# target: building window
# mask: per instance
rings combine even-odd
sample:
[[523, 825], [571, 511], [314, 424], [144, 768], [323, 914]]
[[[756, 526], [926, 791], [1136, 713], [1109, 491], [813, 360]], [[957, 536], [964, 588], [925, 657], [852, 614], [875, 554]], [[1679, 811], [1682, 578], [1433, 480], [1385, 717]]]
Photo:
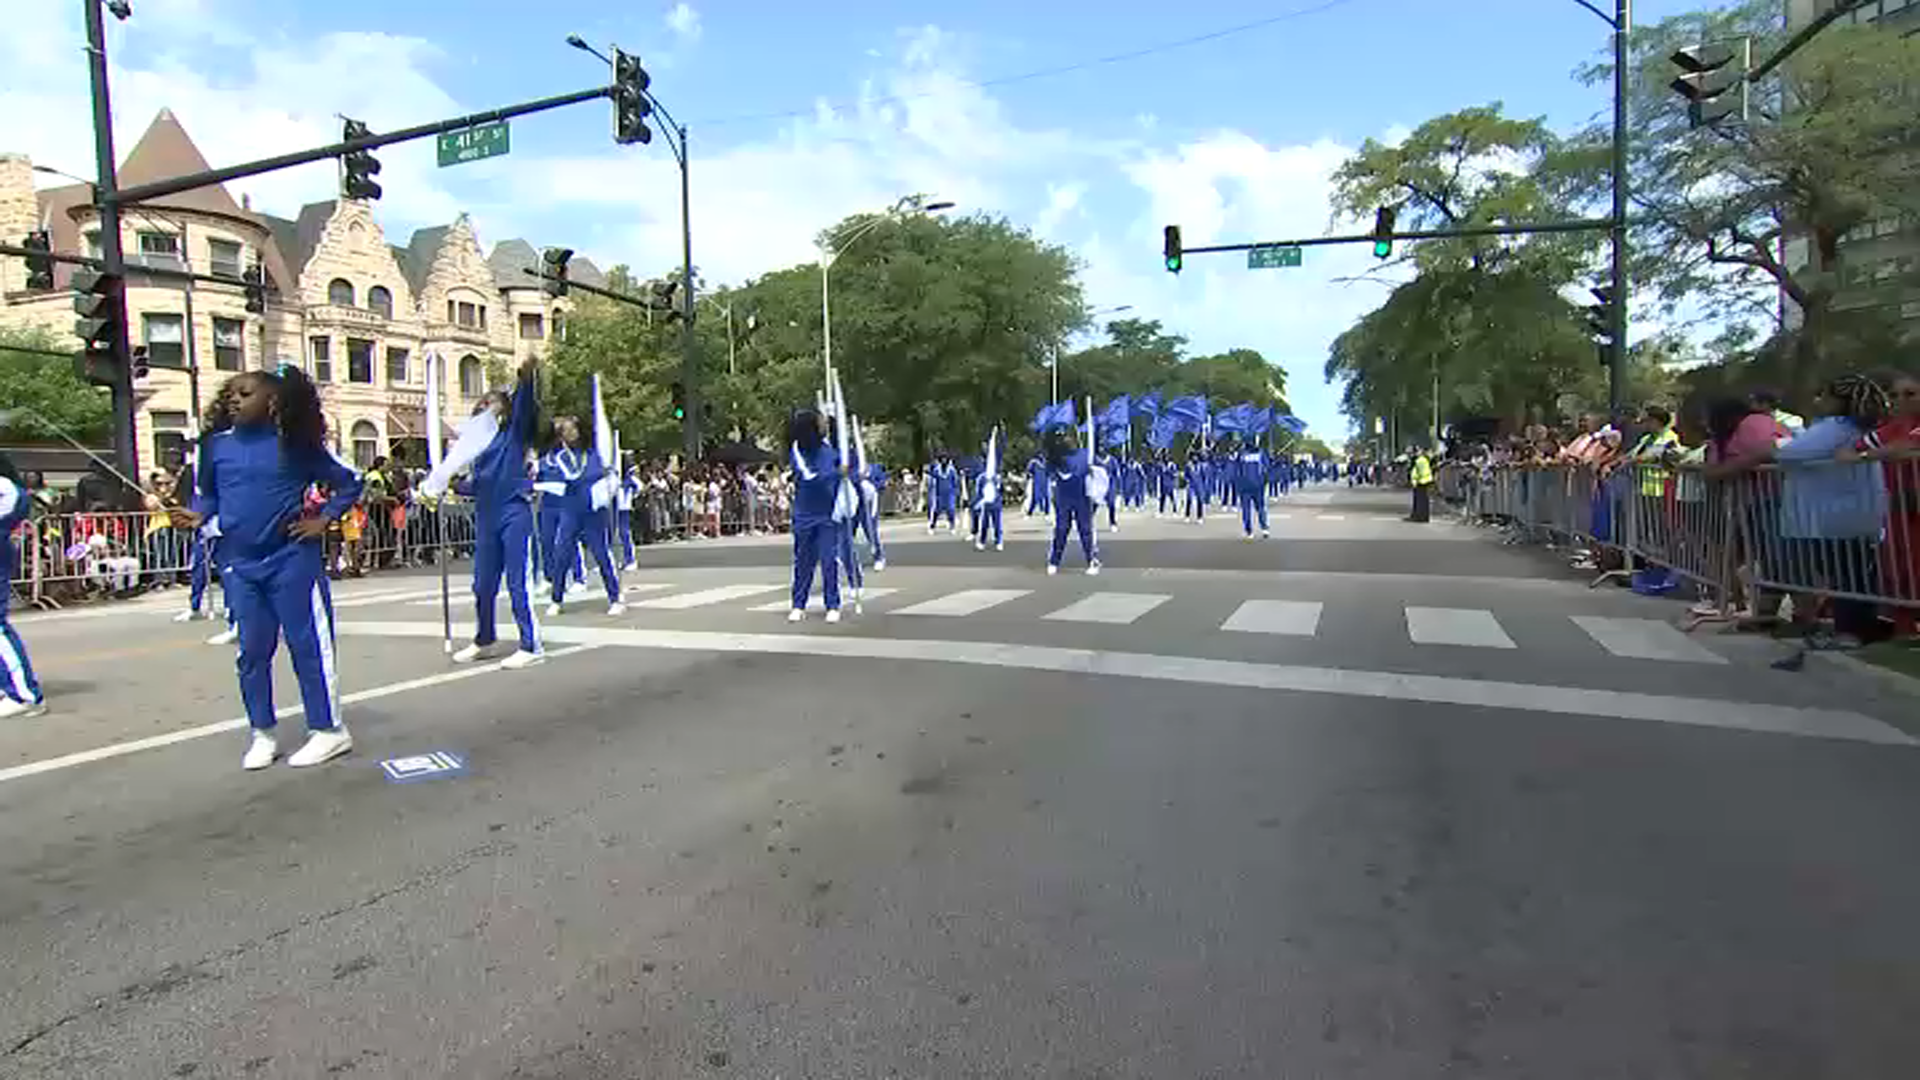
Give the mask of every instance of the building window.
[[538, 313], [521, 313], [518, 318], [519, 328], [519, 337], [524, 340], [541, 340], [545, 337], [543, 316]]
[[88, 255], [93, 258], [101, 258], [101, 233], [97, 230], [92, 230], [84, 233], [84, 241]]
[[314, 336], [309, 339], [310, 372], [315, 382], [330, 382], [332, 378], [330, 338], [325, 336]]
[[553, 336], [564, 343], [567, 339], [567, 323], [564, 315], [556, 311], [551, 318]]
[[402, 385], [408, 382], [409, 366], [409, 350], [390, 346], [386, 351], [386, 360], [387, 380], [389, 385]]
[[392, 293], [383, 286], [375, 285], [368, 290], [367, 299], [367, 306], [369, 310], [386, 319], [391, 319], [393, 315]]
[[144, 258], [155, 261], [168, 262], [178, 262], [180, 258], [178, 238], [171, 233], [147, 232], [139, 232], [137, 236], [139, 254]]
[[351, 436], [353, 459], [355, 468], [363, 471], [371, 467], [375, 458], [379, 456], [379, 432], [374, 424], [366, 420], [359, 420], [352, 425]]
[[461, 395], [466, 398], [478, 398], [485, 393], [484, 369], [480, 360], [472, 355], [466, 355], [460, 360], [458, 369]]
[[216, 370], [238, 372], [244, 368], [244, 342], [245, 324], [243, 320], [214, 317], [212, 323], [214, 356]]
[[335, 306], [350, 307], [355, 306], [355, 291], [351, 282], [337, 277], [328, 284], [328, 303]]
[[479, 325], [476, 313], [476, 305], [470, 302], [461, 301], [457, 305], [457, 317], [455, 321], [459, 326], [467, 328], [474, 328]]
[[485, 305], [479, 305], [477, 308], [478, 317], [477, 322], [479, 329], [485, 330], [487, 326], [487, 309]]
[[213, 275], [239, 279], [242, 273], [242, 245], [238, 242], [219, 239], [209, 239], [210, 271]]
[[155, 366], [179, 368], [184, 367], [184, 318], [177, 314], [155, 314], [149, 313], [142, 316], [143, 341], [148, 351], [149, 363]]
[[374, 342], [369, 340], [349, 338], [347, 343], [349, 370], [349, 382], [369, 385], [373, 383], [373, 366]]
[[455, 301], [448, 299], [446, 302], [446, 322], [451, 323], [456, 322], [456, 306]]

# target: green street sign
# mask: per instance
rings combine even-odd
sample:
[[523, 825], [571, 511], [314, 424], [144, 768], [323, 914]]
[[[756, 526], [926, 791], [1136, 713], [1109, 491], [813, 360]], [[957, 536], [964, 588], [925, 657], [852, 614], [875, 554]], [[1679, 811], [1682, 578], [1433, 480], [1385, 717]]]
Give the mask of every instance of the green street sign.
[[1262, 246], [1249, 249], [1247, 263], [1249, 269], [1298, 267], [1302, 265], [1302, 252], [1299, 246]]
[[507, 154], [510, 148], [508, 121], [502, 120], [441, 134], [436, 138], [438, 165], [444, 167]]

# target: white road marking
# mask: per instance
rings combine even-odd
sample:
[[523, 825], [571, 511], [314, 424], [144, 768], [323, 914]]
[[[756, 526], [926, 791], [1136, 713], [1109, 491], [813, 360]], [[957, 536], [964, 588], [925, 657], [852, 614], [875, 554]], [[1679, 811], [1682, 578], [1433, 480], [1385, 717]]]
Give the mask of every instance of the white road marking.
[[1126, 625], [1132, 623], [1150, 611], [1171, 599], [1170, 595], [1115, 592], [1096, 592], [1043, 617], [1048, 620]]
[[1027, 595], [1032, 590], [1018, 589], [977, 589], [960, 591], [899, 609], [892, 614], [954, 617], [964, 617]]
[[1323, 603], [1311, 601], [1264, 600], [1249, 600], [1242, 603], [1219, 628], [1225, 631], [1302, 636], [1312, 636], [1316, 634], [1323, 607]]
[[750, 584], [721, 586], [693, 592], [638, 601], [629, 606], [651, 609], [683, 610], [741, 599], [787, 588], [785, 584]]
[[[249, 725], [246, 717], [240, 717], [11, 767], [0, 770], [0, 783], [128, 755], [245, 728]], [[500, 663], [496, 662], [456, 669], [414, 679], [369, 688], [340, 696], [340, 704], [347, 705], [378, 699], [414, 690], [434, 687], [501, 670]], [[596, 648], [593, 644], [581, 643], [545, 652], [547, 657], [556, 658]], [[296, 704], [277, 709], [275, 716], [283, 719], [301, 714], [304, 706]], [[439, 636], [442, 630], [433, 626], [433, 634], [420, 636]]]
[[[782, 613], [790, 610], [790, 600], [782, 600], [752, 606], [748, 610], [755, 612], [770, 613]], [[878, 587], [865, 589], [862, 594], [864, 604], [900, 592], [899, 588]], [[824, 597], [816, 593], [809, 598], [808, 611], [824, 611]], [[853, 604], [853, 589], [843, 585], [841, 591], [843, 606], [850, 611]]]
[[1346, 520], [1345, 515], [1322, 513], [1315, 516], [1317, 520], [1326, 521], [1342, 521]]
[[1571, 620], [1612, 655], [1627, 658], [1699, 663], [1724, 664], [1728, 661], [1665, 621], [1653, 619], [1588, 616], [1571, 616]]
[[[437, 605], [440, 591], [437, 585], [431, 589], [394, 592], [381, 592], [351, 595], [343, 598], [337, 597], [333, 599], [332, 606], [337, 609], [358, 607], [389, 603], [418, 602], [429, 597], [433, 597], [433, 603]], [[453, 591], [457, 595], [459, 591], [459, 585], [452, 585]]]
[[[667, 590], [680, 587], [671, 583], [653, 582], [629, 583], [622, 584], [623, 597], [629, 598], [635, 593]], [[589, 586], [574, 585], [569, 588], [569, 602], [580, 600], [584, 591], [605, 600], [604, 588], [597, 579]], [[450, 594], [455, 607], [471, 607], [474, 601], [470, 583], [465, 586], [455, 586]], [[436, 589], [431, 593], [432, 599], [411, 601], [409, 606], [438, 608], [440, 604], [440, 592]], [[496, 606], [510, 604], [510, 596], [503, 585], [496, 597]], [[549, 597], [536, 595], [530, 598], [536, 604], [548, 603]]]
[[[1920, 741], [1884, 722], [1851, 711], [1392, 672], [1273, 664], [1005, 643], [931, 639], [894, 639], [824, 634], [758, 634], [565, 626], [549, 629], [549, 639], [581, 644], [700, 652], [747, 653], [936, 662], [1394, 700], [1734, 729], [1902, 746], [1920, 746]], [[369, 622], [340, 624], [340, 634], [438, 638], [442, 629], [435, 623]]]
[[1488, 610], [1477, 609], [1406, 607], [1405, 614], [1409, 636], [1415, 643], [1510, 649], [1517, 647]]

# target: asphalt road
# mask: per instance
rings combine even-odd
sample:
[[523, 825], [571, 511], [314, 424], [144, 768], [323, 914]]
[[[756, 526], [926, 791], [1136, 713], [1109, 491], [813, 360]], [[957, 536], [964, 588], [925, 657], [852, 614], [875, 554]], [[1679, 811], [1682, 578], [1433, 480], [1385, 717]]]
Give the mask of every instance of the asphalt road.
[[[863, 612], [837, 627], [783, 622], [779, 543], [721, 542], [648, 550], [625, 618], [584, 603], [546, 626], [554, 659], [525, 673], [447, 668], [431, 579], [377, 578], [340, 589], [340, 667], [358, 752], [322, 769], [242, 774], [230, 660], [154, 606], [22, 621], [59, 709], [0, 733], [0, 1077], [722, 1077], [1907, 1078], [1920, 1073], [1920, 875], [1910, 831], [1920, 816], [1920, 710], [1817, 672], [1773, 672], [1767, 643], [1659, 632], [1677, 605], [1584, 586], [1550, 560], [1454, 526], [1399, 523], [1387, 502], [1325, 489], [1294, 498], [1272, 541], [1243, 545], [1227, 526], [1125, 521], [1100, 577], [1040, 575], [1038, 526], [1020, 522], [1004, 554], [900, 529]], [[465, 773], [392, 784], [377, 762], [436, 751], [458, 755]]]

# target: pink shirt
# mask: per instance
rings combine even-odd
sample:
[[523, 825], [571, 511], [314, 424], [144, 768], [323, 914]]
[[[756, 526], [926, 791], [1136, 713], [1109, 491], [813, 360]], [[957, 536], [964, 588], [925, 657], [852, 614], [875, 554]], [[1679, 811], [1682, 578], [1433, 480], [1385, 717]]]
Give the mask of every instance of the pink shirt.
[[1726, 454], [1730, 460], [1736, 460], [1774, 449], [1777, 424], [1772, 416], [1761, 413], [1751, 413], [1741, 421], [1727, 444]]

